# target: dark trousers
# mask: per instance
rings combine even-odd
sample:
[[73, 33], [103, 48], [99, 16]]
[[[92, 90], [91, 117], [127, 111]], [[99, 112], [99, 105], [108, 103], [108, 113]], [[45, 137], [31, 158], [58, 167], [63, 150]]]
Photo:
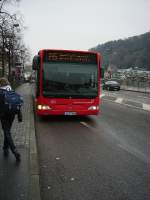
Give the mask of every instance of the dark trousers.
[[11, 113], [8, 113], [4, 115], [3, 116], [1, 119], [2, 128], [4, 133], [4, 143], [3, 148], [4, 150], [10, 148], [13, 153], [14, 153], [14, 152], [16, 148], [16, 147], [13, 141], [10, 130], [11, 130], [12, 125], [15, 117], [15, 114]]

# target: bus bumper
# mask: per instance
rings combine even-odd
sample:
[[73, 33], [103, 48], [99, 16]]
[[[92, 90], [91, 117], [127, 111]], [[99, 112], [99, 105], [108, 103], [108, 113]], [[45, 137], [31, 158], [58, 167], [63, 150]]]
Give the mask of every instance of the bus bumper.
[[99, 114], [99, 110], [84, 110], [80, 111], [82, 110], [75, 111], [71, 110], [72, 111], [66, 111], [50, 110], [51, 111], [47, 110], [36, 110], [36, 114], [40, 116], [56, 115], [72, 116], [76, 116], [80, 115], [84, 116], [89, 115], [97, 115]]

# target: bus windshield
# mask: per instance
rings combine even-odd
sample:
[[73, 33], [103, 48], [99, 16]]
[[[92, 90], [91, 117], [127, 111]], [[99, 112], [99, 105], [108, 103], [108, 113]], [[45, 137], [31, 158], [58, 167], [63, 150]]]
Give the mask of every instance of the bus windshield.
[[42, 90], [43, 96], [47, 97], [62, 98], [93, 98], [97, 97], [98, 93], [98, 86], [97, 81], [98, 83], [97, 72], [97, 65], [95, 64], [74, 63], [59, 63], [49, 62], [45, 62], [43, 63], [42, 74]]

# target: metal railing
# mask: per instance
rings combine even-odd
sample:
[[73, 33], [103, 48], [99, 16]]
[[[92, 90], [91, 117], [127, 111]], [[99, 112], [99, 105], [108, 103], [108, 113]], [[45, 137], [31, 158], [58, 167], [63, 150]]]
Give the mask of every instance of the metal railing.
[[126, 80], [120, 81], [121, 87], [121, 89], [131, 90], [136, 91], [150, 93], [150, 81], [145, 81], [131, 80], [130, 79]]

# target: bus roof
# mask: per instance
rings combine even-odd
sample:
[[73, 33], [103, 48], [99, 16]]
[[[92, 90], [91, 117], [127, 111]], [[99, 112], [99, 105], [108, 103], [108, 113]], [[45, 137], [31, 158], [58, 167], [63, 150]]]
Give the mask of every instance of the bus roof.
[[95, 51], [91, 51], [81, 50], [75, 50], [61, 49], [40, 49], [38, 53], [45, 51], [58, 51], [71, 52], [75, 52], [84, 53], [95, 54], [99, 54], [100, 56], [100, 53]]

